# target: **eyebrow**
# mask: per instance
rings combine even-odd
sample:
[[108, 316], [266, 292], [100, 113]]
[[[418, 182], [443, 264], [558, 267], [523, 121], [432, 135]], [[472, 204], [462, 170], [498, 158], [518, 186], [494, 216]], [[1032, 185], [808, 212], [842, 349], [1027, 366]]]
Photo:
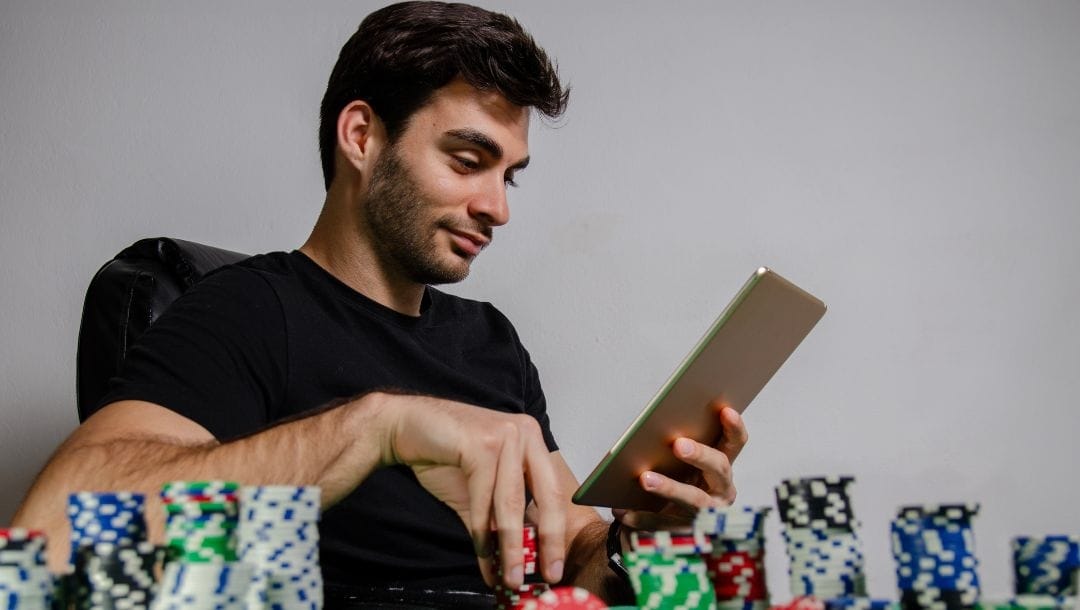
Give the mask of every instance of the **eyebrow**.
[[[501, 146], [494, 140], [486, 134], [478, 130], [467, 128], [455, 129], [445, 132], [445, 135], [453, 138], [473, 144], [483, 149], [496, 160], [500, 160], [504, 157], [504, 152]], [[515, 170], [521, 170], [528, 166], [531, 157], [526, 157], [508, 169]]]

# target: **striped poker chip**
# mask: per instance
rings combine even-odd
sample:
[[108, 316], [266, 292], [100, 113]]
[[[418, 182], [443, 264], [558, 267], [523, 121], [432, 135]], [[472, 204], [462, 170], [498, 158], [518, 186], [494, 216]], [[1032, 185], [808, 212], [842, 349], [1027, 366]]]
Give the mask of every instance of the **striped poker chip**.
[[843, 528], [852, 529], [854, 521], [854, 516], [849, 499], [849, 487], [854, 481], [854, 477], [846, 476], [827, 476], [784, 480], [774, 489], [781, 521], [790, 527], [813, 527], [818, 529], [833, 528], [838, 529]]
[[69, 564], [74, 565], [80, 548], [100, 543], [125, 544], [134, 544], [146, 540], [146, 525], [144, 515], [145, 497], [141, 494], [130, 492], [79, 492], [68, 495], [67, 512], [71, 527], [71, 552], [69, 556]]
[[828, 476], [785, 480], [775, 488], [777, 503], [783, 526], [782, 536], [789, 561], [788, 575], [791, 592], [795, 598], [814, 598], [820, 600], [846, 598], [863, 598], [866, 594], [865, 560], [860, 539], [857, 534], [860, 524], [854, 517], [849, 490], [855, 479], [849, 476]]
[[1077, 594], [1075, 581], [1077, 572], [1080, 568], [1080, 537], [1063, 535], [1035, 537], [1026, 536], [1014, 538], [1011, 545], [1014, 575], [1014, 593], [1018, 595], [1031, 595], [1047, 597], [1073, 597]]
[[555, 587], [541, 594], [538, 598], [525, 601], [520, 606], [520, 610], [603, 610], [609, 607], [603, 601], [585, 589], [578, 587]]
[[252, 566], [254, 571], [251, 585], [246, 593], [246, 602], [249, 607], [261, 607], [267, 610], [320, 610], [323, 599], [323, 585], [319, 557], [319, 541], [318, 520], [320, 516], [321, 492], [317, 486], [265, 486], [261, 487], [242, 487], [239, 491], [240, 503], [237, 552], [239, 560]]
[[18, 528], [0, 529], [0, 608], [7, 610], [46, 610], [53, 604], [56, 586], [56, 581], [47, 568], [45, 562], [45, 552], [46, 538], [43, 532]]
[[165, 537], [169, 560], [187, 563], [228, 563], [237, 561], [237, 532], [239, 525], [238, 484], [230, 481], [170, 481], [163, 485], [160, 493], [166, 515]]
[[838, 597], [824, 600], [825, 610], [890, 610], [893, 604], [892, 600], [876, 599], [865, 597]]
[[630, 552], [623, 556], [639, 608], [714, 608], [716, 603], [716, 596], [706, 563], [701, 555], [686, 555], [678, 556], [658, 554], [651, 552]]
[[637, 554], [656, 554], [668, 556], [695, 555], [710, 553], [712, 549], [712, 545], [709, 539], [704, 533], [697, 531], [680, 531], [676, 532], [664, 531], [647, 531], [640, 530], [631, 532], [631, 547]]
[[978, 512], [978, 504], [933, 505], [901, 507], [890, 525], [891, 543], [896, 566], [897, 582], [901, 595], [901, 606], [905, 608], [966, 608], [978, 603], [980, 595], [980, 584], [978, 576], [978, 562], [974, 553], [974, 537], [970, 521]]
[[494, 588], [497, 608], [508, 610], [520, 610], [530, 604], [539, 603], [540, 596], [549, 591], [550, 587], [542, 578], [539, 572], [538, 534], [535, 526], [530, 524], [524, 524], [521, 532], [522, 554], [525, 582], [520, 587], [514, 588], [506, 587], [503, 583], [504, 573], [502, 569], [502, 558], [498, 533], [492, 537], [493, 562], [496, 569], [498, 583]]
[[699, 510], [694, 519], [693, 528], [695, 532], [699, 532], [711, 538], [718, 538], [726, 540], [753, 540], [762, 537], [765, 520], [771, 507], [730, 506], [728, 507], [711, 507]]
[[993, 610], [1073, 610], [1076, 606], [1076, 598], [1072, 596], [1063, 596], [1039, 594], [1021, 594], [1011, 598], [1006, 604], [998, 604], [993, 607]]
[[98, 543], [80, 548], [76, 561], [75, 570], [70, 581], [71, 595], [76, 610], [148, 610], [157, 592], [156, 572], [160, 564], [162, 549], [146, 542], [131, 544]]

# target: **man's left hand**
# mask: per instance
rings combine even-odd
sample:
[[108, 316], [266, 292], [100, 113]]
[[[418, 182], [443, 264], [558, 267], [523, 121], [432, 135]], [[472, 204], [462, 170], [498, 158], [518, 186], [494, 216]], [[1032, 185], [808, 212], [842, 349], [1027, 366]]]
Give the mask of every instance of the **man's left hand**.
[[690, 525], [697, 510], [708, 507], [730, 505], [735, 499], [736, 491], [733, 481], [732, 464], [748, 440], [748, 433], [740, 415], [732, 408], [713, 403], [710, 407], [716, 410], [722, 426], [721, 439], [714, 448], [687, 438], [677, 438], [673, 445], [674, 456], [698, 469], [696, 476], [689, 483], [682, 483], [655, 472], [649, 471], [642, 473], [639, 482], [645, 490], [665, 498], [670, 502], [659, 512], [613, 510], [616, 519], [632, 529], [655, 530], [684, 528]]

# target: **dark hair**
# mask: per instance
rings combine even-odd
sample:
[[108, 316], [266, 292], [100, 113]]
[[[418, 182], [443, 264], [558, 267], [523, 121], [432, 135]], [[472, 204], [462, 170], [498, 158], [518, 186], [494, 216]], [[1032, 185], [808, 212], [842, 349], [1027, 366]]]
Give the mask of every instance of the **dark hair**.
[[336, 143], [336, 125], [339, 114], [352, 101], [363, 100], [370, 104], [385, 126], [392, 143], [407, 125], [412, 114], [428, 102], [435, 91], [459, 76], [478, 89], [497, 91], [515, 105], [534, 108], [550, 118], [555, 118], [564, 112], [570, 92], [560, 84], [556, 67], [528, 33], [511, 17], [465, 4], [436, 2], [404, 2], [380, 9], [364, 19], [357, 31], [343, 47], [330, 77], [320, 110], [319, 143], [326, 189], [333, 180]]

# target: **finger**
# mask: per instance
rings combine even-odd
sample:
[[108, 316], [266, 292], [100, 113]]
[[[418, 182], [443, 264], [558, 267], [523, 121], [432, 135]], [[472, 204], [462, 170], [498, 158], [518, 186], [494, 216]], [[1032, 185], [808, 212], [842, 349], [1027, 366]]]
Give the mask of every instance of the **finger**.
[[639, 481], [644, 490], [664, 498], [685, 508], [696, 509], [718, 504], [718, 500], [697, 486], [682, 483], [658, 473], [650, 471], [646, 471], [640, 476]]
[[733, 481], [733, 473], [731, 463], [727, 455], [719, 450], [684, 437], [675, 440], [673, 449], [675, 456], [682, 461], [695, 467], [701, 474], [705, 484], [704, 489], [710, 495], [717, 496], [727, 503], [733, 502], [735, 497], [735, 487]]
[[490, 564], [491, 548], [492, 499], [496, 478], [496, 468], [497, 460], [492, 451], [481, 451], [478, 456], [472, 456], [467, 460], [463, 460], [462, 471], [466, 477], [469, 497], [469, 521], [467, 525], [474, 544], [474, 550], [482, 563], [486, 561]]
[[566, 550], [566, 526], [568, 498], [561, 487], [549, 452], [537, 427], [527, 446], [526, 467], [535, 504], [538, 510], [537, 520], [539, 560], [543, 563], [540, 567], [542, 575], [548, 583], [557, 583], [562, 580], [564, 569]]
[[493, 498], [493, 509], [498, 538], [502, 574], [505, 585], [512, 588], [520, 587], [524, 582], [524, 559], [522, 547], [523, 538], [525, 486], [523, 477], [524, 465], [522, 442], [517, 427], [508, 422], [502, 436], [504, 440], [499, 456]]
[[718, 416], [721, 422], [722, 433], [721, 438], [716, 448], [725, 454], [728, 458], [729, 463], [733, 463], [748, 441], [748, 431], [740, 414], [735, 409], [713, 402], [714, 407], [719, 410]]

